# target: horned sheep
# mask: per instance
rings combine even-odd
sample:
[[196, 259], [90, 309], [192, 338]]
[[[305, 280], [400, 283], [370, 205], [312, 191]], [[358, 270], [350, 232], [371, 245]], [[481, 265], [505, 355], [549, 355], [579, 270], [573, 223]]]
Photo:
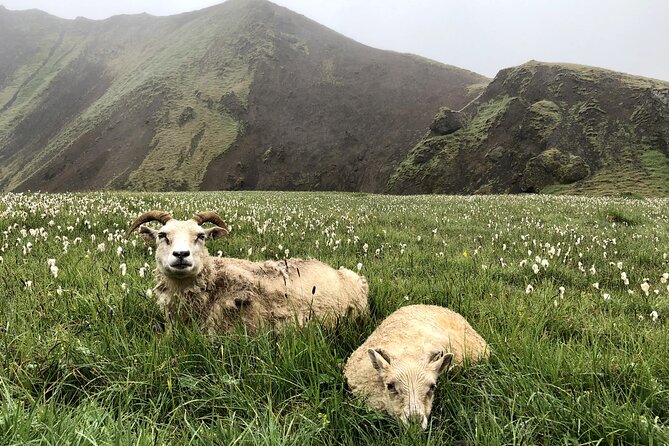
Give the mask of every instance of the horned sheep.
[[385, 412], [400, 419], [406, 423], [413, 420], [419, 420], [422, 428], [426, 429], [433, 402], [437, 379], [443, 372], [467, 361], [471, 364], [491, 354], [486, 342], [461, 315], [444, 307], [429, 305], [411, 305], [400, 308], [385, 319], [359, 348], [353, 353], [345, 364], [344, 371], [349, 387], [354, 394], [364, 397], [368, 405], [373, 409]]
[[[332, 325], [340, 316], [361, 314], [367, 311], [368, 286], [364, 278], [345, 268], [335, 269], [319, 261], [294, 258], [278, 261], [255, 262], [241, 259], [210, 256], [205, 245], [206, 239], [216, 239], [229, 233], [225, 222], [214, 212], [202, 212], [185, 221], [175, 219], [168, 213], [154, 209], [141, 215], [128, 228], [128, 236], [138, 227], [142, 238], [156, 245], [156, 285], [154, 289], [158, 303], [168, 320], [195, 321], [202, 330], [211, 333], [227, 332], [240, 323], [250, 332], [256, 331], [261, 324], [277, 327], [293, 322], [302, 325], [314, 317]], [[163, 226], [157, 230], [141, 225], [153, 221], [159, 221]], [[207, 229], [201, 228], [206, 221], [217, 225]]]

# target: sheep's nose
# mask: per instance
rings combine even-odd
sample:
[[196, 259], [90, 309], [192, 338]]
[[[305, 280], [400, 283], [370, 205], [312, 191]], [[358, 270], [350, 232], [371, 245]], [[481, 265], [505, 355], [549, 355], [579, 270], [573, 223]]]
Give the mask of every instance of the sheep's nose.
[[188, 258], [186, 257], [190, 256], [190, 251], [186, 250], [187, 251], [173, 251], [174, 258], [175, 257], [181, 259]]

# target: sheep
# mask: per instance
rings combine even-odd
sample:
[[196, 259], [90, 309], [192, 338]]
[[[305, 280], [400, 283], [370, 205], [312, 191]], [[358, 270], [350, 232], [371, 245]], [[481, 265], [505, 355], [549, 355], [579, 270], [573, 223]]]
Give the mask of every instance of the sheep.
[[[328, 325], [334, 324], [339, 317], [346, 315], [356, 316], [367, 312], [368, 285], [363, 277], [343, 267], [337, 270], [319, 261], [294, 258], [278, 261], [255, 262], [241, 259], [209, 256], [204, 240], [220, 238], [228, 233], [225, 222], [215, 212], [207, 211], [196, 214], [189, 220], [176, 220], [167, 212], [152, 210], [141, 215], [131, 224], [127, 232], [128, 237], [138, 226], [140, 234], [147, 242], [156, 245], [155, 293], [158, 305], [163, 311], [167, 321], [196, 322], [201, 330], [211, 334], [229, 332], [240, 322], [249, 332], [256, 332], [264, 323], [276, 327], [292, 322], [302, 325], [314, 316]], [[151, 221], [159, 221], [163, 226], [157, 230], [141, 225]], [[200, 226], [206, 222], [215, 223], [214, 227], [205, 230]]]
[[371, 408], [396, 417], [407, 423], [412, 420], [419, 420], [422, 428], [426, 429], [432, 406], [437, 379], [446, 370], [462, 364], [466, 360], [473, 363], [491, 354], [486, 342], [460, 314], [443, 307], [431, 305], [410, 305], [399, 309], [385, 319], [358, 349], [354, 351], [345, 364], [344, 373], [349, 387], [354, 395], [362, 396]]

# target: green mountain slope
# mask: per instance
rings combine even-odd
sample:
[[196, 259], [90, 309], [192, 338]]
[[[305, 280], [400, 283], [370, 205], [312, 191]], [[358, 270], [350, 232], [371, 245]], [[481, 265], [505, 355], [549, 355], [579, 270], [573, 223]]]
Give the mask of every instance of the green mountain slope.
[[394, 167], [419, 138], [422, 125], [439, 105], [462, 107], [475, 96], [476, 86], [488, 80], [474, 73], [411, 56], [377, 50], [361, 45], [286, 9], [263, 0], [231, 0], [215, 7], [170, 17], [118, 16], [102, 21], [59, 19], [37, 11], [15, 12], [0, 9], [0, 41], [12, 43], [0, 48], [0, 190], [81, 190], [94, 189], [181, 190], [246, 188], [382, 190]]
[[459, 112], [444, 109], [435, 118], [429, 135], [414, 147], [392, 176], [388, 184], [388, 190], [399, 193], [494, 193], [545, 192], [605, 195], [628, 194], [646, 196], [669, 196], [669, 83], [585, 66], [533, 62], [516, 67], [502, 70], [477, 99]]

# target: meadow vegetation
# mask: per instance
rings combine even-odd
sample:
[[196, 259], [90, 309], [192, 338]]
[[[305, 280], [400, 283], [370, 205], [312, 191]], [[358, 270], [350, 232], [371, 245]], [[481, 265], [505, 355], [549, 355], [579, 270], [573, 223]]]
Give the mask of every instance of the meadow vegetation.
[[[302, 445], [519, 444], [665, 444], [669, 442], [669, 258], [669, 201], [555, 196], [380, 196], [364, 194], [233, 192], [227, 193], [170, 193], [0, 194], [0, 445], [63, 444]], [[177, 325], [169, 334], [152, 295], [154, 256], [135, 234], [126, 239], [126, 227], [138, 214], [158, 207], [182, 219], [201, 210], [216, 210], [232, 228], [230, 236], [207, 243], [211, 254], [253, 259], [313, 258], [364, 273], [370, 284], [370, 315], [357, 320], [342, 320], [334, 329], [311, 323], [306, 328], [246, 335], [241, 327], [234, 333], [212, 338], [200, 334], [196, 327]], [[407, 428], [380, 414], [370, 412], [347, 391], [341, 368], [348, 355], [396, 308], [415, 303], [441, 304], [461, 313], [492, 346], [493, 358], [440, 381], [428, 430]]]

